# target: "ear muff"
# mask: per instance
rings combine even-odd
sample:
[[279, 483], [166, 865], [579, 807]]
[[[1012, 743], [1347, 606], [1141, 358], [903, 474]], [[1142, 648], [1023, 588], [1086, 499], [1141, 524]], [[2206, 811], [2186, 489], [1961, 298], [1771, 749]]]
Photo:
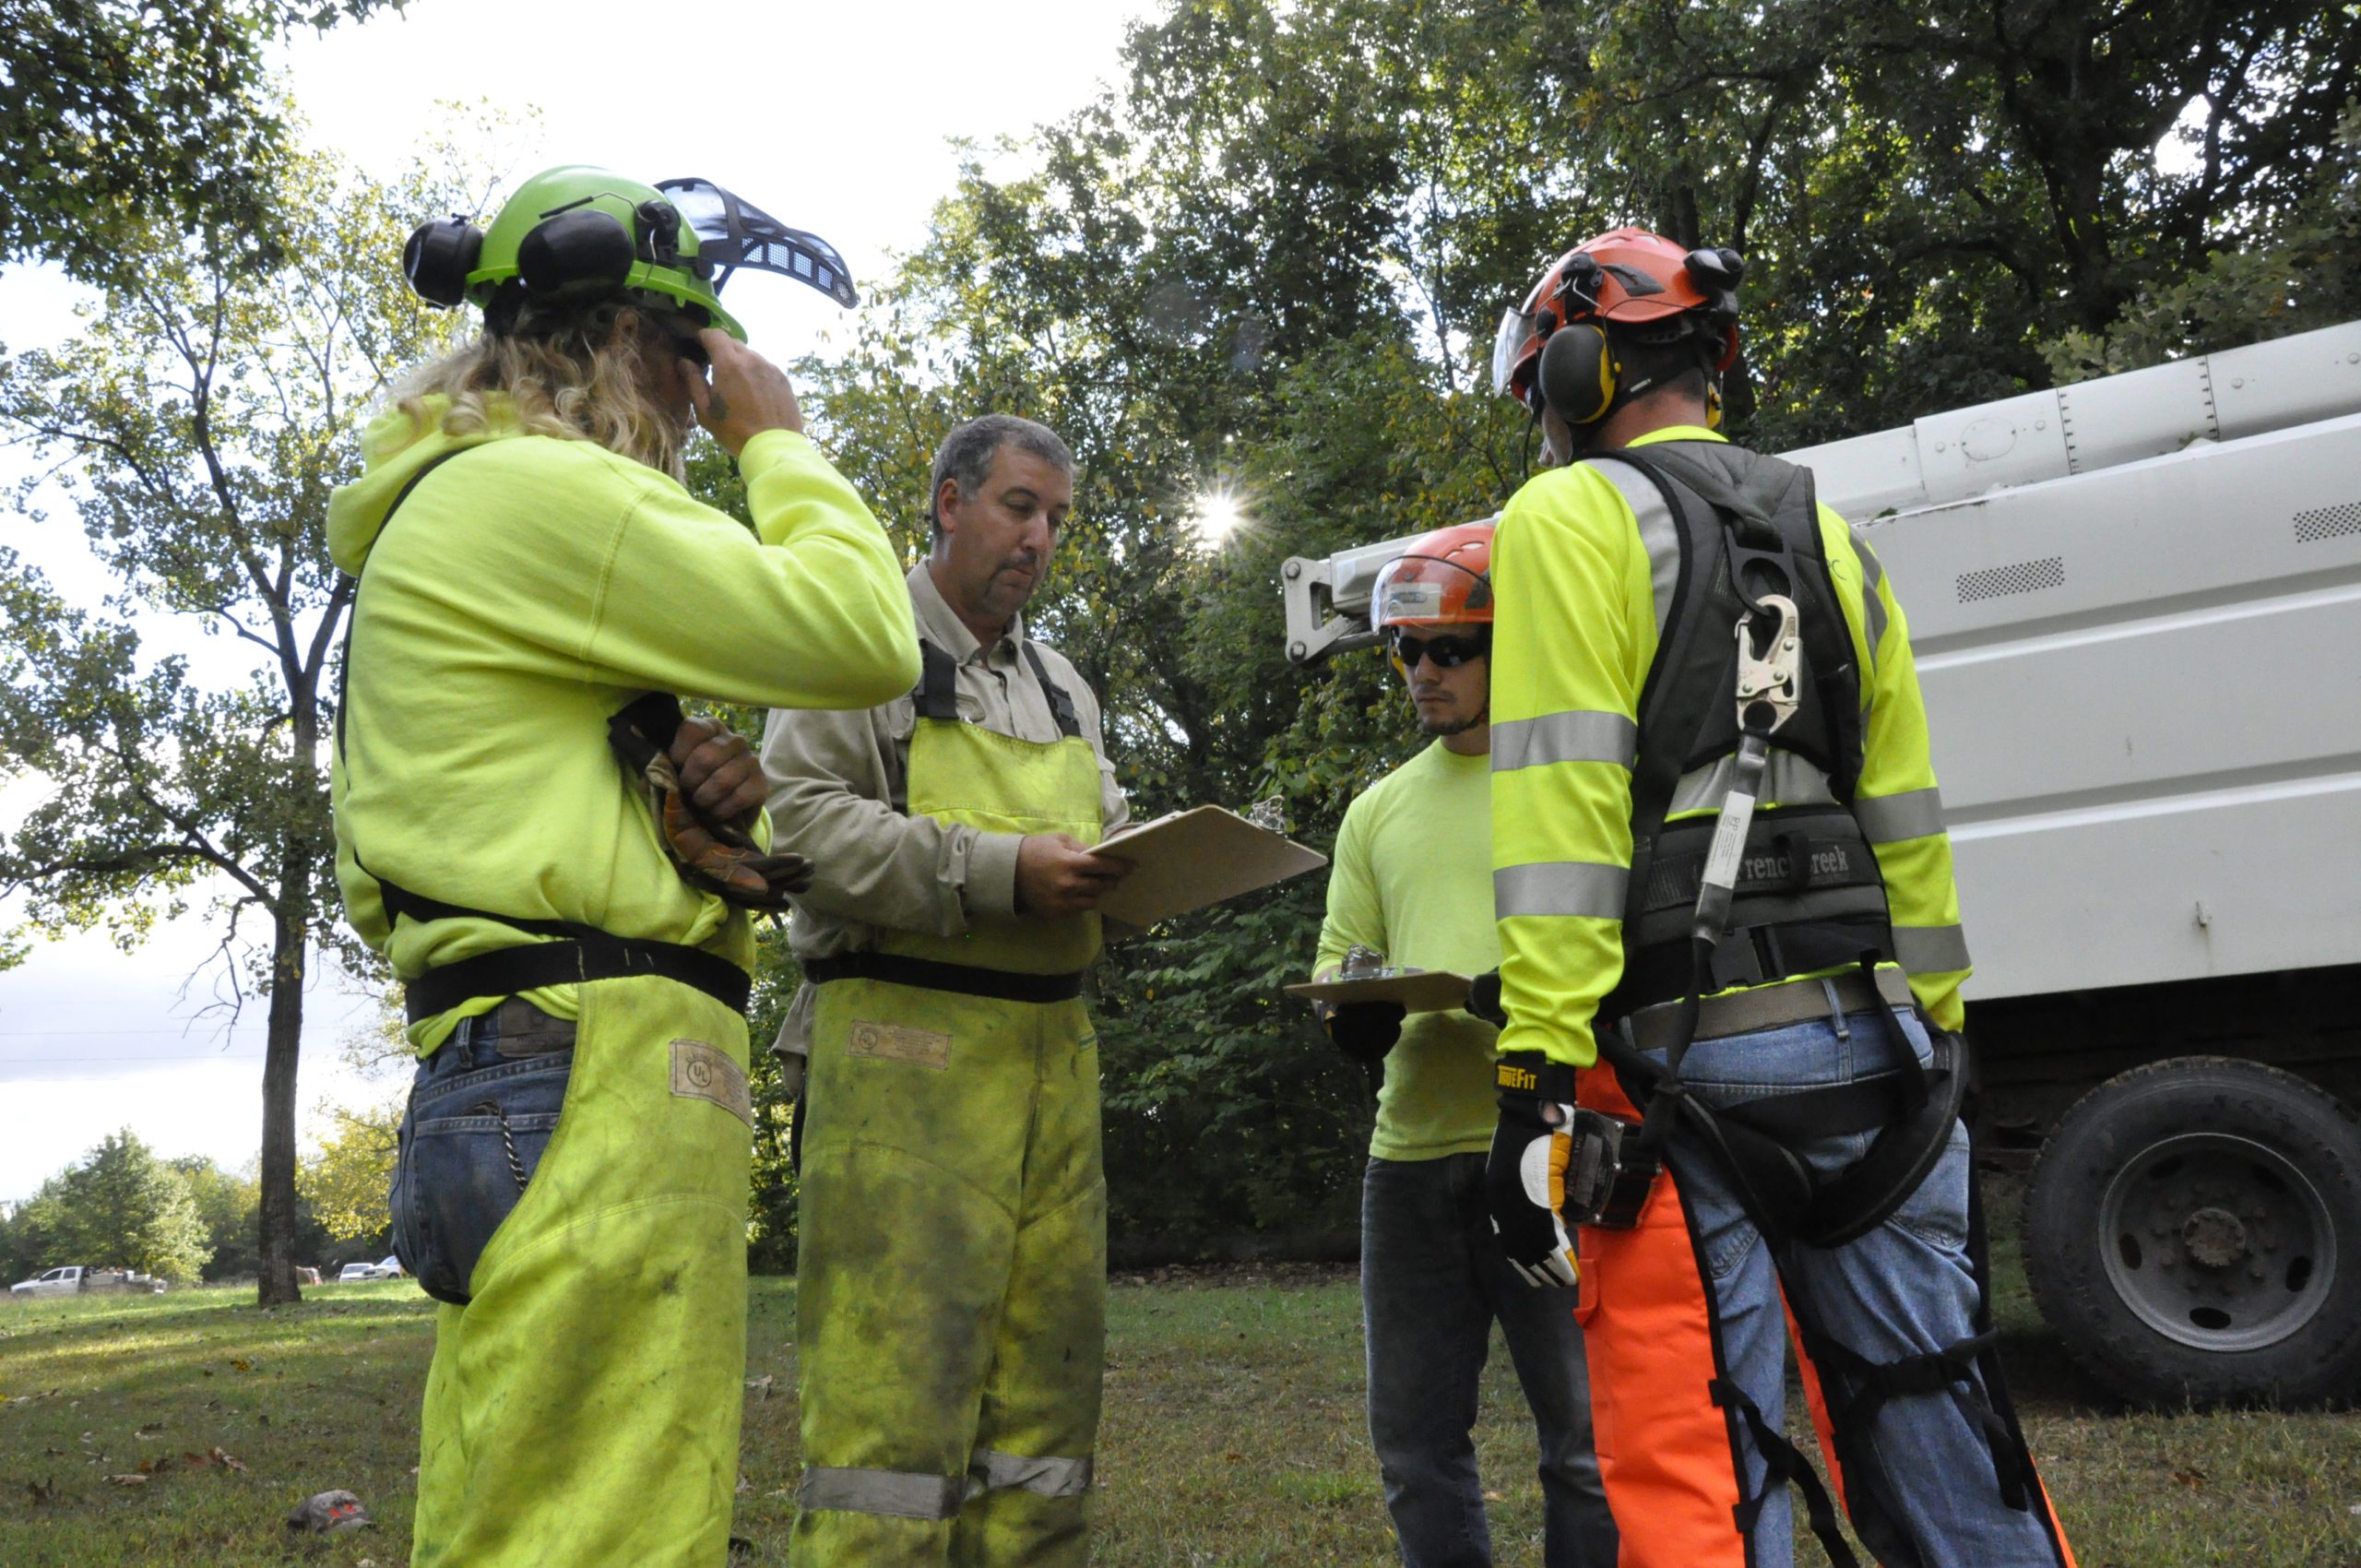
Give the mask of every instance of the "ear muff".
[[1535, 382], [1545, 403], [1571, 425], [1589, 425], [1605, 417], [1615, 398], [1617, 366], [1604, 330], [1592, 322], [1579, 321], [1563, 325], [1549, 334], [1542, 349]]
[[553, 215], [534, 227], [520, 243], [517, 254], [518, 277], [528, 292], [540, 300], [561, 303], [595, 301], [622, 290], [636, 259], [633, 237], [624, 224], [611, 214], [593, 208], [577, 208]]
[[454, 217], [421, 223], [408, 238], [403, 252], [403, 270], [415, 292], [433, 306], [448, 309], [459, 305], [465, 298], [467, 279], [477, 264], [483, 244], [483, 232], [464, 219]]

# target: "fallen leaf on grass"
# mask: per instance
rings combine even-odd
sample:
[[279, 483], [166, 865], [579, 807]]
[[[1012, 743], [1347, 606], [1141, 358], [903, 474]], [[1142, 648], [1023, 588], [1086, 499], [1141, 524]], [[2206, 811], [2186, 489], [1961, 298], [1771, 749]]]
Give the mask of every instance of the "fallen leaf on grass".
[[2171, 1479], [2176, 1484], [2192, 1489], [2201, 1489], [2205, 1485], [2208, 1478], [2203, 1471], [2193, 1468], [2174, 1470]]
[[28, 1481], [31, 1503], [36, 1506], [53, 1503], [58, 1497], [53, 1476], [47, 1482]]
[[232, 1370], [243, 1372], [252, 1371], [252, 1363], [249, 1360], [242, 1358], [234, 1358], [230, 1360], [229, 1364]]
[[250, 1473], [249, 1467], [217, 1445], [205, 1454], [184, 1453], [183, 1457], [186, 1466], [191, 1468], [217, 1467], [241, 1473]]
[[148, 1485], [151, 1479], [150, 1475], [145, 1473], [111, 1474], [104, 1478], [108, 1482], [124, 1487], [136, 1487]]
[[748, 1392], [756, 1392], [762, 1397], [768, 1397], [775, 1382], [774, 1375], [765, 1374], [756, 1378], [746, 1380], [744, 1386]]
[[1483, 1500], [1489, 1503], [1498, 1503], [1503, 1501], [1502, 1495], [1497, 1491], [1487, 1489], [1482, 1491]]

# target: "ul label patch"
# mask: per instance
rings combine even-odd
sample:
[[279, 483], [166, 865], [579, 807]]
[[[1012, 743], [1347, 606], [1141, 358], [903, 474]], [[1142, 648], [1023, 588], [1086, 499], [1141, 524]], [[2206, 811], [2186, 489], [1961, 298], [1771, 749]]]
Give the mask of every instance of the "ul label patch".
[[939, 1070], [947, 1070], [953, 1037], [947, 1033], [856, 1019], [851, 1026], [847, 1051], [849, 1055], [896, 1061]]
[[675, 1039], [670, 1045], [671, 1093], [677, 1098], [702, 1099], [721, 1106], [751, 1128], [753, 1122], [750, 1091], [743, 1069], [725, 1052], [705, 1042], [688, 1039]]

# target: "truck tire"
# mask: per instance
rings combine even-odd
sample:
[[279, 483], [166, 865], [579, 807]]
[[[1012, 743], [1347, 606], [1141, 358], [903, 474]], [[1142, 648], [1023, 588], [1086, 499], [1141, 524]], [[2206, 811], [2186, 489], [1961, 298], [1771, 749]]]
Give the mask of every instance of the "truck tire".
[[2066, 1115], [2037, 1164], [2023, 1219], [2025, 1264], [2035, 1303], [2077, 1360], [2112, 1391], [2134, 1403], [2171, 1408], [2260, 1403], [2302, 1406], [2345, 1400], [2361, 1385], [2361, 1138], [2351, 1112], [2331, 1095], [2278, 1068], [2225, 1058], [2186, 1057], [2140, 1066], [2088, 1092]]

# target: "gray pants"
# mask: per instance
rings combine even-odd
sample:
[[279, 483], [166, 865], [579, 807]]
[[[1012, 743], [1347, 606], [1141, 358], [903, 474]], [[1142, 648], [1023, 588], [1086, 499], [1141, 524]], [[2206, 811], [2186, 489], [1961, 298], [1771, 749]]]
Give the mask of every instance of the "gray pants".
[[1572, 1319], [1574, 1291], [1535, 1289], [1513, 1275], [1491, 1231], [1482, 1184], [1485, 1156], [1465, 1154], [1421, 1161], [1370, 1160], [1364, 1182], [1362, 1270], [1370, 1428], [1406, 1568], [1489, 1568], [1493, 1559], [1472, 1437], [1491, 1324], [1499, 1322], [1535, 1422], [1546, 1504], [1546, 1568], [1613, 1568], [1618, 1542], [1592, 1444], [1587, 1377], [1580, 1331]]

